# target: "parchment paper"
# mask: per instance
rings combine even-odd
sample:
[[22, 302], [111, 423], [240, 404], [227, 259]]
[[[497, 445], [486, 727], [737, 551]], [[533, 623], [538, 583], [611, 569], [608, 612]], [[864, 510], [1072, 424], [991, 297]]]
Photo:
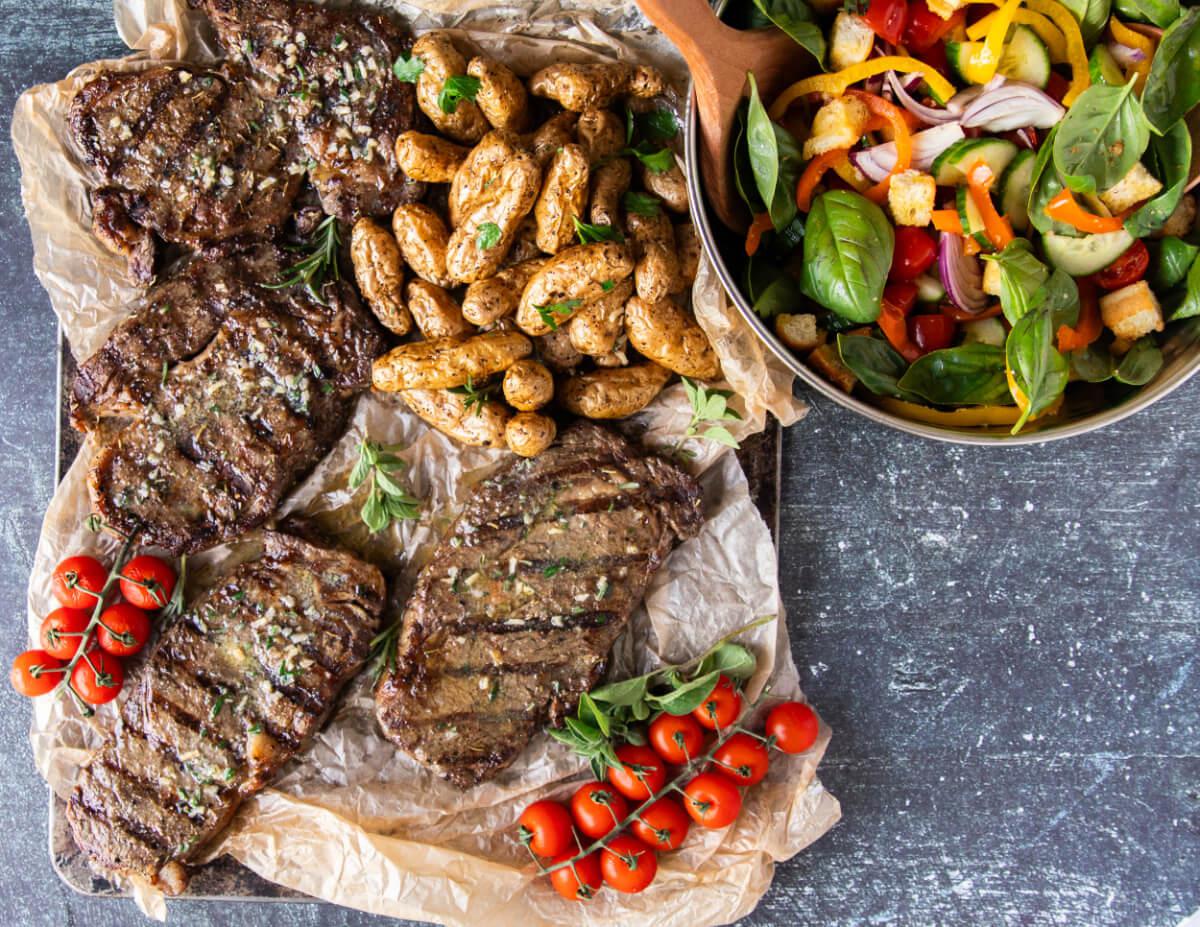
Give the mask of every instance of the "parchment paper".
[[[815, 776], [830, 731], [803, 757], [774, 756], [769, 779], [748, 792], [744, 811], [734, 827], [714, 832], [695, 830], [682, 851], [662, 857], [659, 878], [642, 896], [622, 896], [610, 891], [586, 905], [565, 902], [534, 871], [513, 837], [513, 821], [523, 805], [542, 796], [565, 797], [586, 777], [582, 762], [543, 734], [497, 779], [462, 793], [395, 750], [376, 728], [369, 682], [364, 675], [349, 686], [334, 716], [305, 754], [243, 809], [211, 855], [230, 854], [265, 878], [321, 899], [373, 912], [456, 925], [644, 924], [696, 927], [729, 922], [750, 912], [770, 884], [775, 861], [791, 857], [833, 825], [841, 811]], [[74, 94], [99, 68], [140, 69], [165, 60], [206, 61], [214, 52], [206, 21], [177, 0], [117, 0], [116, 19], [121, 38], [138, 51], [123, 60], [82, 65], [58, 84], [35, 87], [20, 97], [12, 125], [38, 273], [77, 358], [89, 356], [138, 295], [124, 280], [124, 267], [91, 236], [86, 192], [91, 182], [70, 139], [65, 115]], [[800, 697], [778, 590], [776, 557], [769, 532], [754, 507], [735, 457], [716, 444], [693, 439], [686, 444], [705, 491], [707, 520], [701, 536], [678, 547], [655, 578], [613, 656], [613, 678], [690, 658], [723, 635], [765, 614], [779, 618], [742, 638], [758, 655], [760, 671], [747, 687], [752, 697], [769, 681], [774, 696]], [[285, 503], [278, 518], [302, 517], [379, 564], [403, 593], [473, 485], [505, 457], [501, 452], [464, 448], [429, 428], [387, 396], [363, 396], [347, 435]], [[438, 25], [459, 28], [461, 38], [526, 73], [555, 59], [589, 60], [603, 55], [654, 62], [683, 89], [686, 73], [676, 52], [628, 5], [556, 2], [497, 7], [475, 0], [428, 0], [421, 9], [401, 2], [388, 7], [411, 20], [416, 31]], [[693, 308], [717, 349], [744, 420], [731, 429], [739, 438], [762, 429], [768, 411], [789, 425], [805, 412], [791, 394], [791, 376], [772, 361], [724, 297], [711, 267], [703, 263], [693, 291]], [[115, 541], [87, 532], [89, 439], [55, 494], [46, 516], [27, 595], [30, 634], [53, 606], [48, 580], [55, 563], [74, 552], [113, 556]], [[369, 539], [356, 514], [362, 502], [344, 487], [362, 437], [404, 445], [409, 487], [423, 502], [422, 517]], [[60, 796], [68, 796], [79, 764], [116, 718], [111, 706], [85, 722], [67, 701], [35, 700], [31, 739], [36, 767]], [[626, 427], [651, 447], [672, 447], [690, 417], [682, 387], [676, 384]], [[220, 547], [190, 560], [189, 591], [199, 589], [237, 553]], [[134, 886], [139, 905], [151, 916], [166, 917], [163, 897], [143, 884]]]

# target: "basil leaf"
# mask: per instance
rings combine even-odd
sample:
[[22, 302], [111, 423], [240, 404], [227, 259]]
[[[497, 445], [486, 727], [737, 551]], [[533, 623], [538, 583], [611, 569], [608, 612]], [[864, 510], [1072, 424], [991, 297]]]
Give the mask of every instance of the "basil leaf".
[[1086, 45], [1090, 48], [1099, 36], [1107, 23], [1109, 16], [1111, 0], [1059, 0], [1062, 6], [1066, 7], [1079, 22], [1082, 36]]
[[481, 82], [478, 78], [467, 75], [453, 75], [445, 81], [437, 99], [438, 106], [444, 113], [451, 114], [455, 113], [459, 102], [463, 100], [474, 101], [481, 87]]
[[1049, 269], [1032, 254], [1032, 246], [1027, 239], [1016, 238], [998, 254], [984, 255], [984, 259], [999, 265], [1001, 278], [1001, 305], [1006, 318], [1012, 326], [1028, 312], [1042, 303], [1046, 297], [1045, 283], [1050, 275]]
[[735, 185], [741, 198], [752, 214], [758, 214], [766, 208], [758, 196], [753, 172], [751, 168], [746, 128], [746, 101], [737, 112], [737, 125], [733, 151], [733, 161]]
[[1082, 234], [1072, 226], [1050, 218], [1045, 212], [1045, 208], [1052, 198], [1062, 191], [1065, 185], [1053, 163], [1053, 145], [1058, 129], [1057, 124], [1050, 132], [1038, 151], [1031, 180], [1031, 188], [1027, 211], [1031, 222], [1038, 231], [1043, 233], [1051, 231], [1071, 237], [1078, 237]]
[[1074, 278], [1057, 267], [1045, 283], [1046, 297], [1040, 308], [1050, 314], [1053, 328], [1056, 333], [1061, 325], [1073, 326], [1077, 323], [1080, 306], [1078, 286]]
[[753, 73], [748, 75], [750, 93], [746, 134], [750, 165], [756, 188], [767, 209], [776, 230], [782, 230], [790, 224], [797, 211], [794, 193], [801, 159], [799, 148], [794, 138], [782, 127], [771, 121], [759, 96]]
[[1140, 22], [1149, 23], [1164, 29], [1173, 23], [1180, 15], [1181, 10], [1179, 0], [1115, 0], [1115, 7], [1118, 14], [1124, 18]]
[[1015, 384], [1026, 397], [1027, 404], [1011, 433], [1016, 435], [1031, 417], [1043, 411], [1055, 402], [1064, 391], [1069, 378], [1069, 366], [1065, 357], [1057, 351], [1054, 343], [1055, 331], [1052, 314], [1045, 309], [1029, 313], [1020, 319], [1009, 334], [1004, 352], [1007, 364]]
[[872, 322], [879, 316], [883, 291], [892, 260], [895, 240], [893, 228], [880, 207], [853, 191], [832, 190], [821, 194], [814, 202], [807, 221], [803, 249], [804, 264], [800, 284], [801, 291], [826, 308], [849, 320], [862, 323]]
[[743, 646], [732, 643], [725, 643], [703, 660], [697, 672], [698, 675], [705, 675], [713, 672], [722, 673], [732, 679], [746, 679], [753, 675], [757, 662], [752, 653]]
[[652, 140], [665, 144], [675, 137], [678, 133], [678, 122], [674, 112], [664, 108], [656, 108], [646, 113], [636, 116], [636, 122], [643, 134]]
[[1175, 236], [1169, 236], [1155, 240], [1146, 241], [1150, 254], [1150, 264], [1146, 279], [1155, 291], [1165, 291], [1175, 286], [1185, 279], [1192, 264], [1200, 251], [1200, 247]]
[[633, 678], [612, 683], [598, 688], [591, 691], [590, 695], [593, 700], [615, 706], [634, 706], [645, 699], [648, 679], [644, 676]]
[[502, 236], [501, 228], [495, 222], [485, 222], [478, 227], [476, 245], [479, 250], [487, 250], [498, 244]]
[[1004, 349], [993, 345], [975, 343], [933, 351], [917, 359], [900, 379], [898, 385], [900, 389], [916, 395], [930, 404], [948, 406], [1006, 404], [1011, 402], [1004, 369]]
[[1081, 94], [1058, 125], [1053, 144], [1053, 158], [1056, 169], [1069, 187], [1076, 192], [1094, 193], [1112, 187], [1125, 177], [1145, 151], [1149, 140], [1149, 126], [1134, 91], [1134, 79], [1119, 87], [1095, 84]]
[[1137, 340], [1120, 362], [1114, 375], [1119, 382], [1133, 386], [1141, 386], [1150, 381], [1159, 371], [1163, 364], [1163, 357], [1160, 349], [1152, 336], [1148, 335]]
[[572, 219], [578, 239], [583, 244], [605, 242], [624, 242], [624, 237], [619, 228], [609, 224], [601, 225], [582, 222], [576, 215]]
[[1097, 343], [1093, 343], [1085, 348], [1071, 352], [1067, 355], [1072, 372], [1079, 378], [1088, 382], [1097, 383], [1105, 381], [1111, 378], [1115, 372], [1116, 365], [1112, 356], [1107, 348]]
[[662, 213], [661, 202], [658, 197], [648, 194], [632, 191], [624, 193], [623, 204], [627, 212], [646, 217], [653, 217]]
[[668, 148], [655, 149], [647, 143], [643, 142], [633, 149], [629, 149], [626, 153], [634, 155], [646, 169], [653, 173], [665, 173], [670, 171], [676, 164], [673, 152]]
[[1196, 257], [1193, 261], [1186, 277], [1186, 288], [1180, 302], [1169, 314], [1168, 321], [1175, 321], [1200, 315], [1200, 257]]
[[813, 20], [813, 13], [804, 0], [754, 0], [755, 9], [771, 23], [781, 29], [799, 45], [811, 54], [817, 64], [824, 68], [826, 42], [823, 31]]
[[1161, 192], [1137, 209], [1124, 223], [1125, 229], [1135, 238], [1142, 238], [1162, 227], [1178, 205], [1188, 179], [1192, 153], [1192, 142], [1187, 126], [1181, 121], [1172, 126], [1165, 134], [1152, 136], [1147, 154], [1147, 167], [1153, 175], [1163, 182], [1164, 188]]
[[897, 384], [908, 368], [908, 362], [887, 343], [880, 339], [864, 335], [854, 335], [838, 334], [837, 339], [838, 352], [843, 362], [867, 388], [876, 394], [890, 396], [911, 401], [914, 396], [901, 388]]
[[765, 288], [753, 303], [753, 309], [761, 318], [768, 319], [795, 309], [802, 299], [802, 293], [795, 279], [785, 272], [781, 272], [779, 276]]
[[1152, 63], [1142, 96], [1142, 104], [1146, 118], [1155, 131], [1161, 134], [1166, 132], [1200, 101], [1200, 7], [1193, 7], [1166, 30], [1153, 57]]
[[717, 684], [720, 673], [713, 671], [681, 685], [669, 692], [662, 695], [650, 694], [646, 699], [653, 707], [672, 715], [687, 715], [704, 703]]

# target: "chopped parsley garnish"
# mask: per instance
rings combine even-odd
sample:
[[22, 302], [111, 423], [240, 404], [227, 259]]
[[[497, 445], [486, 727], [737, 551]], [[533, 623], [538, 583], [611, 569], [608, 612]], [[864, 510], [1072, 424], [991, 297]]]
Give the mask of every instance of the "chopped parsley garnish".
[[451, 114], [455, 113], [459, 102], [463, 100], [474, 101], [481, 87], [480, 79], [466, 75], [454, 75], [446, 80], [437, 100], [438, 106], [444, 113]]
[[498, 244], [502, 236], [501, 228], [495, 222], [485, 222], [479, 226], [476, 241], [477, 248], [480, 250], [489, 250]]
[[545, 324], [553, 331], [558, 330], [558, 323], [554, 316], [569, 317], [582, 303], [582, 299], [568, 299], [563, 301], [552, 303], [548, 305], [534, 307]]

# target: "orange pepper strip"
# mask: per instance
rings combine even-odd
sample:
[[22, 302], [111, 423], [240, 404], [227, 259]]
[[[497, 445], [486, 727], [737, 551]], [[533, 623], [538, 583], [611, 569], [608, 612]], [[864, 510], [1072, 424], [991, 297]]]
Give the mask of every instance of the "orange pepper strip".
[[964, 249], [965, 256], [973, 256], [982, 252], [983, 247], [973, 234], [969, 236], [965, 236], [963, 245]]
[[1087, 233], [1104, 233], [1118, 231], [1123, 227], [1123, 221], [1118, 217], [1105, 217], [1088, 212], [1079, 205], [1069, 189], [1065, 188], [1048, 202], [1043, 211], [1050, 218], [1070, 225], [1080, 231]]
[[987, 164], [981, 161], [971, 168], [967, 176], [969, 194], [983, 219], [985, 233], [997, 249], [1001, 250], [1013, 240], [1014, 235], [1009, 221], [997, 211], [991, 199], [989, 191], [995, 180], [995, 175]]
[[847, 90], [846, 95], [859, 99], [874, 116], [886, 121], [893, 131], [893, 142], [896, 146], [897, 160], [890, 174], [881, 181], [865, 191], [864, 196], [878, 204], [886, 203], [888, 191], [892, 177], [910, 168], [912, 152], [911, 134], [905, 111], [879, 96], [857, 90]]
[[839, 160], [848, 158], [848, 148], [840, 148], [825, 152], [812, 159], [806, 167], [797, 184], [796, 193], [796, 201], [799, 210], [806, 213], [810, 211], [812, 198], [815, 188], [820, 181], [825, 172]]
[[941, 232], [950, 232], [962, 235], [964, 232], [958, 212], [954, 209], [944, 209], [932, 211], [932, 223], [935, 229]]
[[1060, 352], [1067, 352], [1082, 349], [1094, 342], [1101, 335], [1102, 323], [1095, 286], [1090, 279], [1082, 278], [1077, 281], [1080, 298], [1080, 312], [1077, 324], [1074, 328], [1064, 325], [1057, 330], [1057, 344]]
[[774, 229], [774, 226], [769, 214], [765, 212], [755, 215], [746, 235], [745, 246], [745, 252], [748, 257], [754, 256], [760, 247], [763, 234]]

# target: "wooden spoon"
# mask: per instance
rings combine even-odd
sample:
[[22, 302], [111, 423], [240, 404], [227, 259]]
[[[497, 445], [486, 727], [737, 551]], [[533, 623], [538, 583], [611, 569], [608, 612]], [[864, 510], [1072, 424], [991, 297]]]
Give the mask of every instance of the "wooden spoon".
[[812, 58], [783, 31], [773, 28], [740, 32], [720, 22], [707, 0], [636, 0], [646, 17], [676, 45], [688, 64], [693, 79], [699, 111], [701, 139], [701, 173], [712, 205], [724, 224], [740, 232], [749, 224], [745, 209], [734, 188], [728, 158], [736, 111], [747, 85], [746, 74], [752, 69], [763, 101], [770, 101], [788, 82], [813, 69]]

